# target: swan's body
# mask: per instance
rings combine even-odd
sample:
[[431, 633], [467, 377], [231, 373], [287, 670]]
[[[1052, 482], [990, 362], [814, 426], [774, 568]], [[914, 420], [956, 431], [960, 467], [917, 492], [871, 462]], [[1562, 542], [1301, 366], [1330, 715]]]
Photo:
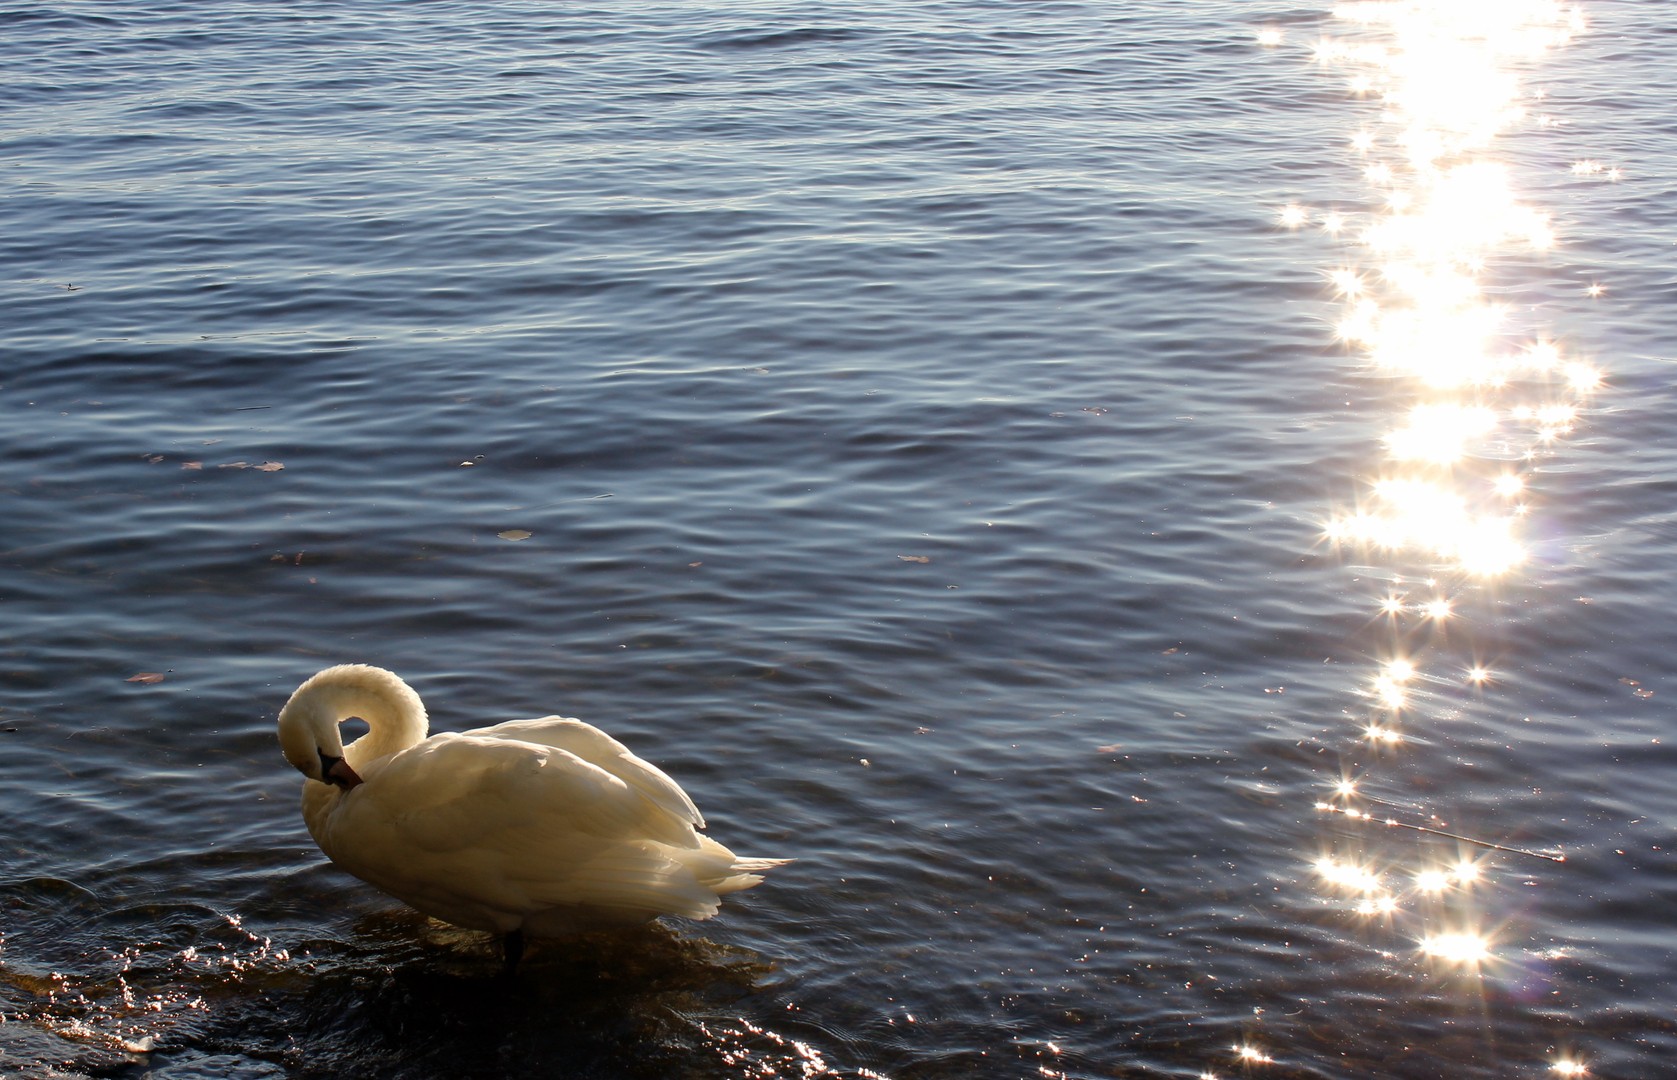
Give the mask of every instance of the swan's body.
[[[302, 684], [280, 712], [277, 729], [286, 758], [306, 776], [301, 807], [308, 830], [331, 862], [426, 914], [460, 926], [509, 935], [509, 964], [524, 936], [555, 937], [597, 927], [639, 923], [667, 913], [703, 920], [717, 912], [721, 895], [759, 884], [762, 872], [786, 860], [744, 859], [698, 831], [705, 823], [692, 801], [674, 781], [605, 733], [579, 720], [549, 717], [427, 737], [427, 716], [418, 695], [392, 672], [359, 664], [325, 669]], [[366, 721], [368, 733], [343, 747], [338, 724], [352, 717]]]

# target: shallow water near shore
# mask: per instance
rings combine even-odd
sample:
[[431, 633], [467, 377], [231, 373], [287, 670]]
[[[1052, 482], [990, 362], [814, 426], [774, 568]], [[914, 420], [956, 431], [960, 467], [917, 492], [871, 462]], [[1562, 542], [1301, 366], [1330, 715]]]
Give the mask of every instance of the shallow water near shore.
[[[1675, 48], [1651, 2], [1486, 5], [1473, 26], [1430, 4], [812, 5], [252, 4], [0, 5], [13, 91], [4, 109], [0, 535], [0, 1071], [28, 1077], [554, 1076], [583, 1077], [1477, 1077], [1656, 1074], [1677, 1048], [1672, 693], [1676, 461], [1669, 438]], [[328, 865], [305, 832], [272, 721], [292, 688], [325, 665], [386, 665], [415, 686], [440, 731], [557, 712], [599, 724], [678, 780], [736, 852], [797, 860], [708, 920], [537, 946], [509, 980], [489, 938], [433, 924]]]

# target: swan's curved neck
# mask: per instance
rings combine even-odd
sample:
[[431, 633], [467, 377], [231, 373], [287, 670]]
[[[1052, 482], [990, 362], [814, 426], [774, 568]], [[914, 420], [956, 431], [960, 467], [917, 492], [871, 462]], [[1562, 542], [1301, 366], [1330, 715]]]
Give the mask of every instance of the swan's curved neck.
[[287, 711], [296, 710], [318, 729], [329, 729], [335, 736], [338, 723], [356, 717], [367, 723], [367, 733], [344, 749], [343, 756], [354, 769], [379, 757], [400, 751], [425, 739], [429, 721], [419, 696], [406, 683], [389, 671], [361, 665], [343, 665], [322, 671], [299, 687], [287, 706]]

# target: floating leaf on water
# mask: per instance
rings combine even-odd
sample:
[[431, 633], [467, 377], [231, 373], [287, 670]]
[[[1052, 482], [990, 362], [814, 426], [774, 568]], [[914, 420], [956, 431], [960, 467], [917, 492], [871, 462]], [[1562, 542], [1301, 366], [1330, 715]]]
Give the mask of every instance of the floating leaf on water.
[[245, 461], [237, 461], [219, 465], [218, 468], [225, 469], [246, 469], [250, 467], [249, 463]]
[[166, 676], [162, 673], [152, 672], [142, 672], [129, 677], [126, 681], [132, 683], [137, 683], [150, 685], [158, 683], [164, 680]]
[[931, 557], [920, 555], [897, 555], [898, 559], [902, 561], [920, 564], [927, 564], [931, 562]]
[[202, 470], [204, 464], [200, 461], [184, 461], [180, 464], [182, 469], [195, 471]]
[[258, 471], [269, 472], [275, 472], [285, 470], [284, 464], [277, 462], [267, 461], [255, 467]]
[[510, 529], [497, 533], [497, 536], [502, 539], [510, 541], [521, 541], [529, 538], [533, 535], [530, 531], [521, 529]]

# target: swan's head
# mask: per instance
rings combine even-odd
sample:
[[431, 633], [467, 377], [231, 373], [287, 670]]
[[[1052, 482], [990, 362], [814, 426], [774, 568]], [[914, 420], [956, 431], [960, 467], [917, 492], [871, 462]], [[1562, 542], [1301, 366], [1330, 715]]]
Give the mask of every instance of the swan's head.
[[349, 789], [362, 782], [356, 771], [344, 760], [346, 753], [338, 725], [346, 719], [359, 718], [367, 722], [367, 733], [348, 747], [357, 767], [365, 767], [377, 758], [400, 751], [423, 740], [429, 725], [420, 697], [394, 673], [370, 665], [344, 664], [322, 670], [299, 686], [278, 715], [279, 738], [286, 759], [307, 778]]
[[331, 784], [347, 790], [361, 784], [361, 779], [344, 760], [344, 749], [338, 718], [319, 695], [303, 693], [309, 687], [306, 683], [283, 707], [278, 718], [279, 741], [286, 760], [308, 779]]

